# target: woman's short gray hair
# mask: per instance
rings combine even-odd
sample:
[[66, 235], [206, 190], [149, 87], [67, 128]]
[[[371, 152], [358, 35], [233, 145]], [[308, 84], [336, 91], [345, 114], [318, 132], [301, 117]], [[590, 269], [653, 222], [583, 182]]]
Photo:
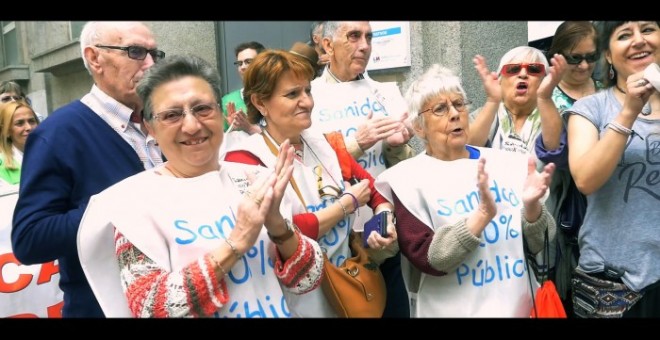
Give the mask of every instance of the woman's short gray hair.
[[502, 69], [504, 65], [512, 63], [512, 61], [517, 60], [525, 60], [529, 62], [535, 62], [544, 64], [547, 73], [549, 66], [548, 60], [542, 51], [533, 47], [527, 46], [519, 46], [510, 50], [502, 56], [497, 71], [498, 77], [501, 73]]
[[442, 93], [459, 93], [467, 102], [467, 96], [461, 84], [460, 78], [453, 73], [450, 69], [443, 67], [438, 64], [433, 64], [425, 73], [412, 83], [406, 92], [405, 99], [408, 105], [408, 120], [411, 126], [415, 126], [415, 124], [420, 124], [417, 126], [422, 126], [424, 121], [422, 116], [419, 113], [425, 104], [431, 99]]

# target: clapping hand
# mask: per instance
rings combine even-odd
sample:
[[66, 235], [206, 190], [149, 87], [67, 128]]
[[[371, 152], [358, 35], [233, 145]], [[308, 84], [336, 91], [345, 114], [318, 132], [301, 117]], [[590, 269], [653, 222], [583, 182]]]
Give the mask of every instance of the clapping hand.
[[494, 218], [497, 212], [497, 207], [492, 193], [490, 189], [488, 184], [489, 176], [485, 169], [486, 159], [481, 157], [478, 162], [477, 173], [477, 184], [479, 196], [479, 202], [478, 213], [483, 215], [485, 220], [489, 221]]
[[259, 176], [249, 172], [247, 175], [248, 182], [251, 183], [245, 191], [244, 195], [237, 208], [236, 223], [229, 237], [234, 241], [239, 253], [245, 253], [256, 241], [273, 202], [273, 188], [277, 179], [275, 173]]
[[277, 178], [272, 187], [272, 191], [273, 195], [272, 199], [272, 203], [265, 218], [265, 224], [267, 228], [274, 225], [278, 225], [283, 219], [279, 208], [287, 186], [290, 181], [293, 171], [294, 148], [291, 146], [290, 142], [287, 138], [280, 146], [275, 168], [274, 176]]
[[407, 126], [405, 122], [408, 117], [408, 112], [406, 112], [398, 118], [400, 125], [397, 132], [394, 133], [385, 139], [386, 143], [391, 146], [397, 146], [402, 145], [408, 142], [413, 134]]
[[[390, 117], [383, 117], [373, 118], [373, 111], [371, 111], [363, 123], [358, 126], [355, 136], [358, 144], [363, 151], [366, 151], [379, 141], [387, 138], [398, 132], [400, 132], [406, 127], [401, 120]], [[404, 140], [403, 136], [398, 140]], [[397, 140], [392, 141], [397, 143]]]
[[542, 81], [537, 92], [537, 97], [544, 99], [551, 100], [552, 93], [554, 89], [559, 83], [568, 68], [566, 60], [564, 56], [560, 54], [555, 54], [550, 60], [552, 67], [550, 67]]
[[473, 60], [476, 70], [482, 81], [484, 89], [486, 93], [487, 97], [487, 101], [493, 102], [499, 104], [502, 96], [502, 92], [497, 73], [495, 72], [490, 72], [487, 66], [486, 61], [484, 57], [480, 55], [476, 55]]
[[523, 188], [523, 202], [526, 208], [530, 205], [540, 203], [541, 198], [545, 195], [550, 185], [552, 176], [555, 169], [555, 164], [551, 163], [547, 164], [540, 173], [536, 171], [536, 160], [532, 157], [528, 157], [528, 173]]

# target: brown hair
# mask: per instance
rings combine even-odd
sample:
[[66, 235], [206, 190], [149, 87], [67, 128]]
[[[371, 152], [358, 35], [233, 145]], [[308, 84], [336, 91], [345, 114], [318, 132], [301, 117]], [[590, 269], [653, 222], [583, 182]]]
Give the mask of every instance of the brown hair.
[[248, 121], [254, 125], [263, 117], [251, 100], [253, 94], [262, 100], [269, 99], [272, 95], [279, 80], [286, 72], [292, 72], [294, 76], [305, 79], [312, 80], [315, 74], [310, 62], [302, 58], [287, 51], [281, 50], [269, 49], [257, 55], [244, 75], [244, 87], [243, 94], [247, 109]]
[[589, 21], [565, 21], [557, 28], [547, 55], [548, 60], [554, 56], [554, 54], [562, 54], [572, 50], [576, 46], [585, 38], [591, 38], [596, 48], [596, 53], [600, 53], [596, 30], [593, 24]]

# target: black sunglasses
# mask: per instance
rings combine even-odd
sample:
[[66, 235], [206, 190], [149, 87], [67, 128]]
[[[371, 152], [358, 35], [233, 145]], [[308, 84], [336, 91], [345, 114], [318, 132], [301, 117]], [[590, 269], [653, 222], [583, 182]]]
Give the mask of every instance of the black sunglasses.
[[598, 55], [595, 51], [594, 53], [582, 55], [578, 54], [569, 55], [567, 54], [563, 54], [568, 64], [573, 65], [579, 65], [584, 60], [588, 63], [595, 63], [598, 59]]
[[157, 49], [148, 49], [144, 47], [140, 46], [122, 46], [100, 45], [94, 45], [99, 48], [115, 49], [125, 51], [127, 52], [129, 58], [137, 60], [144, 60], [149, 52], [152, 57], [155, 63], [165, 57], [165, 52]]

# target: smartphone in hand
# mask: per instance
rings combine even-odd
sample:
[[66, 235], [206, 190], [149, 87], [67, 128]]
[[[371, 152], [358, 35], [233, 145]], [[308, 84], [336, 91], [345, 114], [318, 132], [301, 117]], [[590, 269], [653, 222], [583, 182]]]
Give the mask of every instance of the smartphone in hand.
[[369, 247], [367, 240], [372, 231], [376, 231], [383, 237], [387, 237], [387, 214], [391, 212], [388, 211], [383, 211], [373, 216], [373, 217], [365, 223], [364, 227], [363, 236], [363, 246], [367, 248]]

